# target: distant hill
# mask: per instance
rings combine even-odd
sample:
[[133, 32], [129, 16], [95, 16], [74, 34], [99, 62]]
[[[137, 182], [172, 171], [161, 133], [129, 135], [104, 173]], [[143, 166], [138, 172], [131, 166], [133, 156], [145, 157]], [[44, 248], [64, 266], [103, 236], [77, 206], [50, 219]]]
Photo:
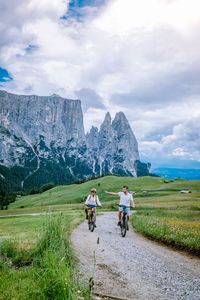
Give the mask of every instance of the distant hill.
[[170, 179], [181, 178], [189, 180], [200, 180], [200, 169], [187, 169], [169, 168], [155, 168], [151, 170], [153, 171], [152, 172], [162, 177]]
[[[167, 184], [165, 183], [163, 178], [159, 177], [152, 177], [148, 176], [136, 178], [130, 177], [106, 176], [97, 179], [91, 180], [81, 184], [74, 184], [68, 185], [58, 186], [47, 191], [41, 194], [30, 195], [21, 197], [14, 202], [9, 205], [9, 209], [13, 209], [23, 207], [25, 208], [30, 207], [40, 207], [54, 205], [58, 205], [78, 203], [83, 203], [93, 187], [97, 189], [97, 193], [99, 197], [101, 202], [105, 202], [114, 200], [118, 200], [118, 196], [111, 196], [104, 193], [105, 190], [116, 192], [118, 192], [122, 190], [123, 185], [128, 185], [130, 191], [136, 191], [136, 195], [135, 198], [146, 197], [154, 199], [159, 199], [160, 197], [178, 194], [180, 194], [180, 190], [185, 189], [189, 189], [193, 191], [200, 191], [200, 181], [188, 181], [181, 179], [176, 180]], [[143, 191], [145, 191], [148, 193], [143, 194]]]

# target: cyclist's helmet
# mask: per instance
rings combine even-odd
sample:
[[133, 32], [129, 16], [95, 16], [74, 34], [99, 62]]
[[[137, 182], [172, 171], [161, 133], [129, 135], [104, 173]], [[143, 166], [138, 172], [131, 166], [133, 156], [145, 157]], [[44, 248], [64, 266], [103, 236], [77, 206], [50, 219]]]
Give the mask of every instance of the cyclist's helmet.
[[97, 189], [93, 188], [92, 187], [91, 192], [95, 192], [96, 194], [96, 190]]

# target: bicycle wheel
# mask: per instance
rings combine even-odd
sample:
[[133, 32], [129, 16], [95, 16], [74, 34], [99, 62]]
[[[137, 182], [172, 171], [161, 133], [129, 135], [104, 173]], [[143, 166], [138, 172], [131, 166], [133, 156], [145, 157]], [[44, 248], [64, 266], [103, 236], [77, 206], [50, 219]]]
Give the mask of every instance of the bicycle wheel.
[[88, 228], [90, 231], [91, 227], [91, 222], [89, 222], [88, 224]]
[[127, 229], [127, 215], [123, 214], [122, 220], [121, 223], [121, 236], [124, 237], [125, 237]]
[[94, 231], [95, 223], [95, 217], [94, 212], [91, 216], [91, 224], [90, 231], [93, 232]]
[[89, 218], [90, 222], [88, 224], [88, 228], [90, 232], [91, 229], [91, 221], [92, 213], [90, 213]]

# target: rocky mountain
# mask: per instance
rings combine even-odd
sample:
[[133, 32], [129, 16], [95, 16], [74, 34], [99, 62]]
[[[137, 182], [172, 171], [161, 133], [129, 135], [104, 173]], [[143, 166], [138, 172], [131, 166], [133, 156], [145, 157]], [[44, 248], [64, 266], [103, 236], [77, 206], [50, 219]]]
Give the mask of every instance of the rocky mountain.
[[69, 183], [77, 179], [85, 179], [92, 176], [107, 174], [116, 174], [134, 176], [149, 175], [150, 165], [141, 163], [140, 161], [137, 141], [125, 116], [122, 112], [117, 113], [113, 121], [111, 123], [111, 115], [107, 113], [104, 121], [101, 126], [99, 131], [94, 127], [85, 135], [81, 105], [81, 101], [77, 100], [65, 99], [57, 95], [47, 96], [43, 97], [33, 95], [29, 96], [11, 94], [4, 91], [0, 91], [0, 181], [7, 182], [12, 190], [22, 188], [27, 190], [33, 187], [38, 187], [45, 183], [52, 182], [59, 184]]
[[138, 143], [125, 116], [123, 112], [116, 113], [116, 115], [112, 123], [110, 113], [107, 113], [105, 119], [100, 128], [99, 133], [97, 128], [93, 127], [91, 128], [90, 133], [86, 134], [86, 139], [88, 147], [88, 152], [91, 162], [93, 166], [93, 172], [103, 174], [112, 173], [116, 174], [127, 175], [136, 177], [137, 175], [136, 161], [139, 161]]

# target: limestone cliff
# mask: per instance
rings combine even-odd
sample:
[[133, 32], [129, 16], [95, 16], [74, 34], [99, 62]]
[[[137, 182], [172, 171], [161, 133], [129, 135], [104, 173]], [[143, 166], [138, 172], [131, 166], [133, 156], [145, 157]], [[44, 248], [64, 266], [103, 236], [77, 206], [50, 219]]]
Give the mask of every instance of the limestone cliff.
[[135, 162], [140, 160], [139, 156], [138, 147], [137, 141], [129, 124], [123, 112], [116, 113], [116, 115], [112, 123], [111, 121], [111, 117], [109, 113], [106, 114], [105, 119], [100, 128], [99, 133], [97, 129], [92, 128], [89, 134], [86, 136], [87, 144], [89, 151], [90, 161], [93, 161], [93, 165], [98, 165], [100, 174], [110, 173], [116, 174], [133, 176], [137, 177], [137, 169], [135, 165]]
[[99, 130], [93, 126], [85, 136], [83, 121], [83, 115], [80, 100], [65, 99], [57, 95], [47, 96], [43, 97], [33, 95], [29, 96], [11, 94], [4, 91], [0, 91], [0, 180], [6, 179], [13, 181], [13, 188], [20, 186], [26, 190], [32, 187], [38, 187], [45, 183], [52, 181], [56, 184], [69, 183], [76, 179], [81, 179], [104, 174], [114, 174], [134, 176], [140, 175], [147, 175], [149, 166], [143, 164], [141, 168], [137, 141], [125, 115], [121, 112], [117, 113], [113, 121], [108, 112]]

